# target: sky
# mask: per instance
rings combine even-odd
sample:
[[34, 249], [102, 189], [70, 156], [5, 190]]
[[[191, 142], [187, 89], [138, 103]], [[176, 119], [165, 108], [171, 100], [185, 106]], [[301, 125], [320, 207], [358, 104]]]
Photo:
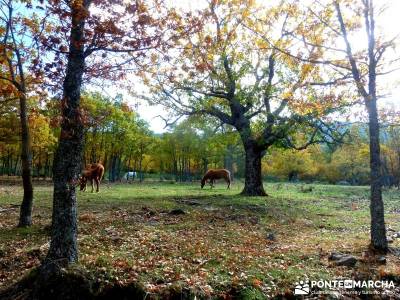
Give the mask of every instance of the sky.
[[[375, 0], [375, 5], [379, 7], [383, 5], [388, 7], [381, 15], [376, 17], [376, 22], [379, 27], [377, 28], [377, 32], [382, 32], [388, 37], [393, 37], [400, 33], [400, 0]], [[138, 112], [142, 119], [148, 122], [152, 131], [156, 133], [161, 133], [169, 130], [165, 126], [165, 122], [159, 116], [167, 117], [165, 110], [162, 106], [151, 106], [145, 101], [138, 101], [127, 95], [123, 97], [132, 105], [136, 105]], [[400, 71], [399, 71], [383, 76], [378, 79], [388, 96], [380, 100], [380, 106], [390, 106], [394, 107], [400, 111]], [[175, 5], [185, 8], [194, 9], [199, 7], [201, 1], [180, 0], [178, 1], [174, 1]], [[353, 37], [353, 44], [358, 45], [365, 45], [363, 40], [365, 33], [360, 31], [360, 36]], [[392, 57], [399, 57], [400, 51], [396, 51], [388, 54]], [[360, 0], [352, 0], [356, 2]], [[358, 110], [361, 108], [353, 108]]]

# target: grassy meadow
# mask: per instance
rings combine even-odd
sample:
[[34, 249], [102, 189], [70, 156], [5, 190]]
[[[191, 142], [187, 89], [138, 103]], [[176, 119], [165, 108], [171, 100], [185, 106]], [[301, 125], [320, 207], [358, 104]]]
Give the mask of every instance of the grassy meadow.
[[[307, 278], [311, 280], [360, 277], [379, 278], [386, 276], [398, 277], [400, 273], [400, 257], [389, 253], [386, 265], [380, 265], [368, 257], [367, 249], [369, 240], [369, 188], [362, 186], [340, 186], [312, 184], [312, 192], [303, 192], [302, 184], [272, 183], [264, 184], [269, 197], [256, 197], [248, 198], [238, 195], [242, 187], [241, 182], [235, 182], [229, 191], [224, 184], [218, 183], [212, 191], [209, 187], [201, 190], [198, 184], [147, 183], [119, 184], [103, 184], [99, 193], [78, 192], [80, 267], [93, 276], [100, 285], [118, 284], [122, 286], [135, 282], [143, 286], [150, 296], [163, 297], [173, 290], [203, 297], [223, 298], [234, 294], [243, 299], [261, 299], [280, 294], [290, 294], [295, 282]], [[30, 228], [16, 228], [19, 210], [18, 205], [22, 197], [22, 187], [15, 185], [1, 185], [0, 190], [0, 289], [6, 287], [30, 272], [45, 256], [48, 246], [51, 218], [52, 196], [52, 186], [40, 185], [35, 187], [34, 214], [34, 225]], [[400, 190], [386, 190], [384, 194], [387, 226], [400, 232]], [[360, 259], [355, 268], [333, 266], [328, 259], [329, 254], [334, 251], [351, 254]], [[400, 240], [396, 238], [390, 246], [399, 248]]]

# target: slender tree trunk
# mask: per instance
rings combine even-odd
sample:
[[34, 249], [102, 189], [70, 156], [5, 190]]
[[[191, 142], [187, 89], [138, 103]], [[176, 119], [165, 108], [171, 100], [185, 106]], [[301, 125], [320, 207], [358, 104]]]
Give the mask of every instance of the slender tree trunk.
[[47, 150], [46, 152], [46, 158], [44, 170], [44, 179], [45, 181], [48, 176], [49, 162], [49, 156]]
[[[107, 154], [105, 153], [103, 162], [103, 166], [106, 168], [107, 168], [108, 158]], [[108, 168], [108, 172], [109, 174], [109, 170]], [[105, 179], [105, 175], [104, 173], [104, 177]]]
[[116, 161], [116, 157], [114, 153], [111, 158], [110, 165], [109, 180], [110, 182], [114, 182], [115, 180], [115, 175]]
[[[84, 53], [84, 29], [85, 19], [82, 15], [83, 7], [71, 7], [72, 13], [72, 20], [67, 68], [63, 86], [62, 115], [61, 132], [59, 140], [59, 144], [54, 159], [54, 165], [53, 169], [54, 183], [52, 228], [50, 248], [44, 263], [55, 268], [65, 266], [78, 260], [77, 234], [77, 227], [76, 184], [80, 174], [84, 144], [84, 136], [82, 120], [80, 112], [80, 102], [82, 79], [84, 71], [85, 58]], [[89, 5], [89, 1], [83, 1], [82, 5], [87, 9]]]
[[38, 157], [37, 172], [37, 177], [40, 178], [40, 175], [42, 167], [42, 162], [41, 158], [42, 154], [42, 150], [39, 150]]
[[10, 150], [8, 150], [7, 165], [7, 175], [10, 176], [11, 176], [11, 165], [12, 155]]
[[16, 160], [14, 167], [14, 174], [18, 176], [19, 172], [18, 173], [20, 161], [21, 157], [18, 157]]
[[117, 159], [117, 173], [116, 178], [119, 182], [121, 179], [121, 172], [122, 162], [122, 158], [121, 160], [122, 153], [119, 153]]
[[370, 166], [371, 172], [370, 176], [371, 182], [371, 200], [370, 204], [371, 224], [371, 243], [374, 248], [378, 250], [387, 251], [388, 246], [387, 243], [384, 215], [384, 206], [382, 198], [381, 166], [380, 153], [380, 149], [379, 126], [377, 110], [376, 97], [372, 97], [372, 99], [366, 101], [366, 104], [369, 116], [370, 149]]
[[208, 169], [208, 165], [209, 161], [208, 163], [208, 158], [204, 157], [206, 158], [202, 158], [203, 166], [203, 173], [206, 173]]
[[13, 172], [15, 176], [17, 174], [16, 171], [18, 163], [18, 159], [19, 161], [18, 156], [15, 161], [15, 163], [13, 167]]
[[97, 127], [95, 127], [93, 131], [92, 138], [91, 156], [91, 162], [93, 163], [97, 163], [96, 150], [96, 148], [95, 148], [97, 144], [96, 142], [97, 136]]
[[230, 171], [231, 175], [231, 179], [232, 181], [234, 176], [233, 167], [233, 152], [234, 148], [233, 145], [229, 144], [226, 149], [225, 151], [224, 160], [224, 168], [228, 169]]
[[181, 155], [179, 158], [179, 174], [180, 182], [183, 182], [183, 160]]
[[191, 166], [190, 156], [188, 159], [188, 171], [189, 181], [192, 182]]
[[22, 203], [20, 209], [20, 215], [19, 220], [18, 227], [24, 227], [32, 225], [32, 216], [33, 194], [33, 189], [31, 173], [32, 167], [31, 142], [28, 124], [27, 109], [26, 98], [24, 93], [20, 98], [20, 111], [21, 133], [22, 140], [21, 141], [21, 155], [22, 173], [23, 187], [24, 191]]
[[3, 176], [5, 173], [5, 164], [6, 160], [4, 155], [2, 158], [2, 166], [1, 175]]
[[114, 160], [115, 162], [114, 156], [111, 156], [110, 162], [109, 173], [109, 181], [112, 182], [113, 182], [113, 176]]
[[141, 182], [143, 181], [143, 177], [142, 164], [143, 157], [141, 153], [139, 160], [139, 181]]
[[267, 195], [265, 191], [263, 186], [261, 168], [262, 154], [263, 152], [259, 150], [254, 146], [248, 144], [245, 148], [245, 185], [243, 190], [241, 193], [242, 195], [251, 196], [265, 196]]
[[388, 248], [387, 243], [386, 232], [384, 218], [384, 207], [382, 197], [382, 188], [379, 133], [379, 124], [377, 110], [376, 75], [376, 69], [378, 61], [376, 53], [379, 53], [379, 49], [384, 51], [384, 48], [376, 48], [375, 30], [374, 9], [373, 0], [369, 1], [362, 1], [364, 8], [363, 10], [368, 40], [368, 89], [365, 88], [361, 73], [357, 65], [357, 62], [353, 55], [350, 43], [348, 39], [346, 26], [340, 9], [340, 5], [338, 1], [334, 1], [343, 39], [346, 45], [346, 50], [349, 62], [351, 66], [351, 71], [359, 93], [363, 96], [369, 117], [370, 151], [370, 166], [371, 172], [370, 176], [371, 182], [371, 200], [370, 204], [371, 224], [371, 246], [378, 250], [386, 252]]

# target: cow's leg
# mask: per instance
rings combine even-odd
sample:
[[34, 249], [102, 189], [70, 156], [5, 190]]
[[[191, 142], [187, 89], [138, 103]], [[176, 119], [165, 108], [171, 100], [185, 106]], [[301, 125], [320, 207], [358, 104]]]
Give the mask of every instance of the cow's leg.
[[96, 192], [99, 192], [99, 187], [100, 181], [99, 183], [99, 178], [95, 178], [96, 183], [97, 187]]
[[230, 188], [231, 181], [228, 179], [226, 180], [228, 184], [227, 189], [231, 189]]
[[94, 181], [92, 177], [91, 179], [91, 184], [92, 188], [91, 192], [93, 193], [94, 191]]

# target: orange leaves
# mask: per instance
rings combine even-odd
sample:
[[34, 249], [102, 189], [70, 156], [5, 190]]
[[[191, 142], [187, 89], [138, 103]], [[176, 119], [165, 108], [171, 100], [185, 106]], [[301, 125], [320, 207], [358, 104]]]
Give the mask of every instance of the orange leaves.
[[116, 25], [112, 20], [106, 20], [106, 21], [99, 23], [96, 28], [96, 33], [101, 35], [104, 34], [120, 35], [124, 33], [124, 32], [117, 27], [117, 23]]
[[207, 45], [211, 45], [212, 41], [212, 39], [210, 35], [207, 35], [204, 40]]
[[18, 97], [18, 93], [19, 94], [17, 89], [14, 85], [7, 81], [3, 80], [0, 79], [1, 84], [0, 87], [0, 95], [3, 97], [7, 98], [11, 97], [16, 96]]
[[262, 283], [262, 281], [256, 278], [254, 280], [253, 278], [252, 285], [255, 287], [260, 287]]
[[203, 72], [207, 70], [211, 70], [210, 69], [209, 65], [205, 62], [200, 62], [195, 64], [195, 69], [200, 72]]
[[[46, 58], [53, 59], [56, 67], [61, 66], [61, 70], [48, 68], [44, 71], [51, 82], [58, 82], [52, 86], [60, 87], [63, 79], [65, 66], [65, 58], [64, 54], [68, 54], [69, 41], [72, 25], [85, 19], [85, 38], [73, 42], [74, 47], [84, 51], [88, 61], [85, 70], [85, 79], [90, 83], [93, 79], [100, 78], [111, 81], [119, 81], [127, 84], [127, 73], [135, 73], [139, 68], [147, 69], [148, 65], [157, 63], [157, 57], [151, 56], [153, 49], [165, 47], [173, 38], [175, 28], [179, 22], [168, 15], [168, 10], [161, 1], [156, 0], [142, 1], [118, 1], [110, 3], [104, 0], [92, 1], [89, 7], [84, 7], [86, 2], [81, 0], [71, 1], [68, 6], [66, 2], [51, 0], [45, 9], [51, 16], [45, 27], [45, 34], [41, 36], [41, 42], [44, 48], [52, 53]], [[164, 36], [163, 30], [166, 30], [168, 37]], [[52, 21], [62, 19], [63, 22]]]

